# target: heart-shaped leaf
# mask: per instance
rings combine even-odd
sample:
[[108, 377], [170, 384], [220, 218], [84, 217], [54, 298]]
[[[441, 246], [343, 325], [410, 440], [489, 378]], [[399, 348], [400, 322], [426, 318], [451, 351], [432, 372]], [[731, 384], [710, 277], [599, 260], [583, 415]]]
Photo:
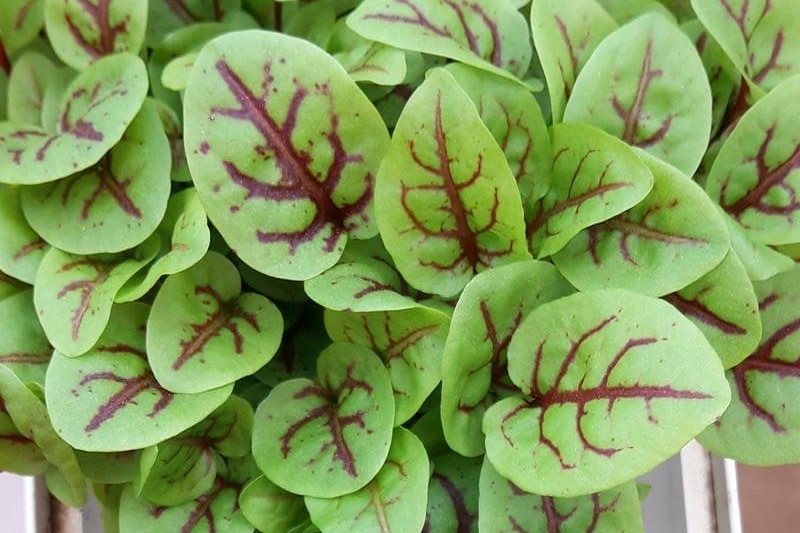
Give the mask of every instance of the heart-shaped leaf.
[[52, 349], [37, 318], [36, 312], [33, 304], [33, 295], [31, 290], [25, 290], [0, 301], [0, 325], [5, 333], [0, 339], [0, 363], [9, 368], [24, 383], [36, 383], [43, 386], [48, 363], [52, 354]]
[[446, 70], [431, 71], [406, 105], [394, 131], [391, 146], [383, 161], [377, 178], [375, 199], [381, 236], [399, 271], [410, 284], [419, 290], [447, 297], [457, 295], [476, 272], [526, 257], [522, 207], [516, 185], [502, 151], [482, 121], [474, 105]]
[[418, 533], [424, 524], [428, 482], [430, 476], [428, 459], [424, 446], [414, 434], [399, 427], [394, 433], [386, 462], [372, 480], [364, 487], [354, 492], [335, 498], [317, 498], [306, 495], [305, 502], [313, 523], [327, 533], [371, 533], [377, 531], [399, 533]]
[[130, 54], [116, 54], [96, 62], [70, 83], [60, 104], [57, 126], [54, 133], [32, 125], [22, 125], [10, 122], [0, 123], [0, 163], [4, 170], [0, 179], [7, 183], [32, 184], [52, 181], [85, 169], [99, 161], [106, 152], [118, 142], [143, 103], [147, 90], [147, 75], [142, 60]]
[[265, 297], [254, 293], [241, 293], [241, 281], [235, 266], [223, 256], [211, 251], [202, 261], [187, 270], [170, 276], [158, 290], [147, 325], [147, 344], [148, 358], [154, 374], [161, 385], [173, 392], [196, 393], [226, 385], [254, 372], [266, 364], [279, 348], [283, 327], [283, 320], [277, 307]]
[[510, 73], [520, 78], [527, 72], [532, 54], [528, 29], [525, 19], [508, 0], [366, 0], [348, 17], [347, 22], [352, 29], [366, 38], [400, 48], [449, 58], [508, 77]]
[[658, 14], [647, 14], [616, 30], [599, 45], [578, 76], [564, 114], [564, 122], [581, 122], [597, 126], [634, 146], [638, 147], [671, 164], [689, 176], [694, 175], [708, 144], [711, 124], [711, 93], [703, 65], [693, 44], [676, 26]]
[[54, 426], [60, 435], [75, 448], [90, 451], [125, 451], [154, 445], [178, 434], [204, 419], [230, 396], [232, 385], [197, 394], [173, 394], [162, 387], [156, 380], [149, 369], [145, 352], [145, 326], [150, 308], [142, 303], [121, 304], [114, 308], [109, 325], [95, 346], [80, 358], [69, 358], [56, 351], [48, 368], [45, 389], [48, 407]]
[[678, 451], [684, 444], [716, 419], [729, 403], [730, 394], [719, 358], [697, 327], [666, 302], [628, 291], [612, 289], [577, 293], [537, 307], [525, 318], [511, 340], [508, 351], [508, 368], [511, 379], [525, 397], [508, 397], [489, 408], [484, 418], [487, 457], [500, 474], [522, 489], [541, 495], [569, 497], [606, 490], [649, 470]]
[[0, 189], [0, 213], [3, 223], [0, 227], [0, 270], [13, 277], [30, 284], [34, 282], [37, 270], [48, 247], [47, 243], [31, 228], [24, 216], [21, 205], [19, 187], [5, 186]]
[[527, 314], [539, 305], [570, 293], [572, 289], [551, 264], [537, 261], [524, 261], [485, 271], [474, 278], [465, 288], [456, 306], [444, 351], [442, 368], [441, 410], [442, 426], [449, 446], [462, 455], [475, 456], [484, 453], [484, 437], [481, 428], [484, 412], [499, 399], [518, 392], [511, 382], [507, 372], [506, 350], [514, 332]]
[[[196, 61], [185, 95], [185, 142], [189, 167], [209, 217], [240, 258], [256, 269], [274, 277], [299, 280], [311, 278], [338, 262], [348, 237], [369, 238], [377, 233], [372, 214], [373, 175], [388, 145], [388, 133], [376, 110], [336, 61], [311, 44], [289, 36], [259, 31], [247, 31], [226, 35], [207, 44]], [[287, 60], [302, 55], [303, 61]]]
[[394, 402], [389, 374], [379, 357], [367, 348], [337, 342], [320, 353], [317, 365], [317, 382], [301, 378], [286, 381], [275, 387], [257, 409], [253, 438], [253, 454], [259, 467], [273, 483], [293, 493], [324, 498], [332, 498], [351, 493], [365, 486], [381, 469], [389, 451], [394, 417]]

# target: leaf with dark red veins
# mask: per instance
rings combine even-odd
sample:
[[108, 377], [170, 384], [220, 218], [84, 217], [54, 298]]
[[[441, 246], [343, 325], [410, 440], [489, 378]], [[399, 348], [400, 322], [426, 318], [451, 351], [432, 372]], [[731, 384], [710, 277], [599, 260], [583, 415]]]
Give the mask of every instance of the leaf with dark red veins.
[[115, 305], [108, 327], [94, 347], [80, 358], [69, 358], [56, 351], [49, 366], [45, 389], [48, 408], [57, 432], [75, 448], [88, 451], [125, 451], [151, 446], [178, 434], [204, 419], [230, 396], [232, 386], [226, 386], [199, 394], [175, 394], [166, 390], [157, 382], [148, 365], [145, 350], [145, 326], [150, 307], [141, 303]]
[[577, 76], [599, 43], [609, 34], [617, 28], [617, 24], [596, 0], [574, 0], [568, 3], [558, 0], [536, 0], [531, 7], [531, 25], [535, 46], [547, 83], [551, 106], [551, 112], [554, 124], [561, 121], [565, 105], [570, 96]]
[[40, 263], [49, 246], [30, 226], [24, 216], [20, 201], [20, 188], [11, 186], [0, 186], [0, 217], [4, 221], [0, 226], [0, 271], [29, 284], [33, 283]]
[[441, 378], [441, 361], [449, 324], [449, 318], [443, 313], [420, 307], [411, 309], [385, 312], [353, 313], [325, 310], [325, 326], [331, 340], [365, 346], [380, 355], [389, 372], [395, 401], [395, 425], [399, 426], [418, 412], [423, 403], [438, 385]]
[[238, 379], [251, 374], [266, 364], [275, 354], [279, 347], [283, 330], [282, 316], [276, 306], [264, 296], [249, 292], [241, 293], [241, 280], [234, 264], [217, 252], [210, 252], [205, 258], [191, 268], [168, 277], [157, 293], [147, 325], [147, 337], [148, 359], [154, 374], [162, 386], [173, 392], [197, 393], [232, 383]]
[[45, 25], [48, 37], [56, 54], [66, 64], [80, 72], [96, 61], [103, 57], [123, 52], [138, 54], [144, 41], [147, 18], [147, 3], [139, 0], [45, 0]]
[[527, 236], [534, 255], [539, 258], [549, 256], [563, 248], [576, 235], [589, 226], [605, 221], [638, 204], [652, 190], [653, 176], [634, 151], [624, 143], [594, 127], [581, 124], [557, 124], [552, 129], [554, 157], [551, 172], [551, 187], [544, 197], [526, 209], [527, 218]]
[[[561, 273], [579, 290], [616, 287], [624, 288], [652, 296], [661, 296], [678, 290], [695, 281], [719, 264], [731, 248], [726, 224], [710, 199], [696, 183], [673, 167], [643, 152], [640, 156], [655, 178], [652, 190], [641, 202], [625, 212], [604, 222], [590, 227], [574, 238], [552, 258]], [[702, 212], [702, 223], [697, 219]]]
[[52, 349], [37, 318], [36, 312], [33, 304], [33, 295], [31, 290], [26, 290], [0, 301], [0, 323], [4, 332], [0, 339], [0, 363], [11, 369], [24, 383], [36, 383], [43, 386], [46, 370], [52, 353]]
[[282, 488], [297, 494], [331, 499], [363, 488], [381, 469], [389, 451], [394, 419], [394, 402], [389, 374], [379, 357], [368, 348], [342, 343], [335, 343], [321, 352], [317, 362], [317, 382], [302, 377], [286, 381], [275, 387], [257, 409], [253, 437], [253, 454], [259, 467], [270, 480]]
[[174, 31], [197, 25], [203, 22], [220, 22], [229, 13], [241, 8], [241, 0], [149, 0], [148, 5], [147, 30], [147, 42], [153, 44], [161, 44]]
[[4, 0], [3, 7], [0, 11], [0, 32], [6, 52], [11, 53], [24, 47], [38, 36], [44, 24], [44, 0]]
[[756, 296], [750, 280], [741, 262], [731, 249], [720, 264], [695, 282], [676, 292], [662, 297], [679, 310], [701, 330], [719, 355], [726, 369], [736, 365], [752, 353], [759, 343], [762, 331]]
[[601, 533], [605, 532], [644, 533], [640, 504], [635, 481], [631, 481], [605, 491], [568, 498], [541, 496], [524, 491], [497, 473], [490, 462], [485, 460], [480, 475], [480, 494], [479, 521], [481, 533]]
[[288, 36], [260, 31], [244, 31], [217, 38], [203, 48], [190, 77], [184, 100], [185, 142], [190, 171], [209, 217], [238, 256], [252, 267], [270, 276], [298, 280], [308, 279], [336, 264], [349, 238], [365, 239], [378, 233], [372, 214], [373, 176], [388, 145], [388, 133], [377, 111], [339, 64], [332, 58], [311, 44]]
[[446, 344], [442, 364], [441, 415], [444, 434], [450, 447], [461, 455], [476, 456], [484, 453], [484, 437], [481, 427], [484, 413], [496, 401], [510, 395], [520, 395], [507, 374], [506, 350], [514, 332], [525, 316], [541, 304], [571, 293], [572, 289], [551, 264], [537, 261], [524, 261], [489, 270], [476, 276], [466, 287], [456, 306]]
[[41, 117], [44, 94], [49, 81], [56, 71], [55, 65], [46, 57], [34, 51], [30, 51], [23, 54], [15, 61], [9, 81], [7, 98], [8, 102], [7, 119], [12, 122], [37, 126], [42, 125]]
[[305, 497], [305, 502], [313, 523], [327, 533], [419, 533], [424, 525], [430, 467], [426, 451], [417, 437], [407, 429], [397, 428], [394, 433], [386, 462], [372, 480], [364, 487], [351, 493], [334, 498]]
[[96, 62], [72, 81], [67, 88], [62, 98], [55, 132], [51, 133], [37, 126], [6, 122], [0, 123], [0, 165], [4, 169], [0, 178], [4, 183], [34, 184], [53, 181], [85, 169], [98, 162], [119, 140], [141, 107], [147, 91], [147, 75], [143, 62], [137, 57], [130, 54], [117, 54]]
[[524, 320], [512, 337], [507, 354], [509, 376], [522, 395], [501, 400], [488, 409], [484, 417], [487, 458], [501, 475], [525, 491], [547, 496], [570, 497], [607, 490], [646, 472], [676, 453], [722, 413], [730, 401], [730, 392], [719, 357], [696, 326], [666, 302], [629, 291], [610, 289], [577, 293], [536, 307]]
[[260, 476], [243, 487], [239, 499], [239, 504], [245, 517], [258, 529], [262, 531], [291, 532], [301, 533], [294, 529], [310, 520], [302, 497], [283, 490], [264, 476]]
[[769, 466], [800, 461], [800, 421], [796, 407], [800, 401], [800, 322], [800, 267], [796, 266], [789, 272], [779, 274], [767, 281], [754, 283], [759, 305], [763, 330], [760, 344], [750, 356], [726, 373], [733, 395], [733, 401], [721, 418], [698, 437], [701, 444], [712, 451], [746, 464]]
[[532, 54], [529, 30], [524, 16], [507, 0], [366, 0], [348, 16], [347, 23], [352, 29], [364, 37], [406, 50], [412, 50], [456, 60], [507, 77], [522, 78], [528, 70]]
[[33, 440], [26, 437], [20, 432], [9, 415], [2, 409], [2, 395], [0, 395], [0, 471], [21, 475], [34, 476], [43, 474], [48, 467], [48, 463], [42, 452]]
[[772, 247], [750, 240], [744, 228], [735, 220], [723, 211], [723, 217], [728, 227], [733, 251], [742, 262], [749, 278], [754, 281], [766, 280], [777, 274], [792, 270], [795, 266], [795, 261], [787, 255]]
[[397, 123], [390, 148], [381, 165], [376, 184], [376, 207], [381, 236], [399, 271], [409, 284], [422, 291], [448, 297], [457, 295], [476, 272], [529, 257], [525, 244], [522, 206], [516, 184], [501, 149], [481, 120], [476, 108], [452, 76], [445, 70], [429, 71], [424, 83], [414, 92]]
[[363, 38], [348, 27], [344, 18], [338, 20], [326, 48], [333, 56], [347, 71], [355, 81], [366, 81], [380, 85], [393, 86], [400, 85], [406, 77], [407, 70], [406, 63], [406, 52], [401, 49]]
[[709, 173], [706, 189], [711, 198], [717, 201], [728, 214], [739, 222], [749, 238], [755, 242], [767, 244], [786, 244], [800, 241], [800, 137], [800, 124], [793, 118], [800, 110], [797, 94], [800, 89], [800, 75], [781, 84], [760, 100], [744, 115], [721, 149]]
[[641, 148], [692, 176], [699, 165], [709, 142], [712, 100], [707, 76], [699, 55], [690, 39], [672, 23], [658, 14], [647, 14], [621, 27], [602, 41], [579, 74], [564, 113], [564, 122], [581, 122], [599, 127], [631, 145]]
[[465, 65], [455, 63], [446, 68], [470, 97], [477, 108], [482, 120], [504, 152], [506, 160], [516, 180], [524, 207], [545, 195], [550, 183], [549, 174], [552, 157], [552, 150], [546, 124], [538, 104], [530, 91], [513, 82]]
[[700, 20], [719, 43], [742, 74], [766, 92], [793, 75], [800, 73], [800, 16], [797, 11], [797, 4], [792, 0], [692, 0], [691, 4]]
[[90, 481], [99, 484], [124, 484], [133, 482], [139, 467], [140, 450], [113, 453], [93, 452], [88, 452], [76, 450], [76, 455], [80, 464], [81, 469]]
[[170, 192], [170, 170], [171, 160], [168, 142], [154, 104], [148, 100], [117, 144], [95, 165], [57, 181], [24, 188], [22, 194], [22, 208], [31, 226], [48, 243], [70, 253], [80, 254], [115, 253], [137, 246], [153, 233], [163, 218]]
[[40, 265], [34, 287], [34, 300], [39, 320], [52, 346], [66, 356], [78, 356], [89, 350], [99, 338], [108, 323], [115, 296], [120, 288], [140, 269], [156, 255], [159, 245], [157, 237], [153, 237], [129, 253], [110, 256], [81, 256], [69, 254], [53, 247], [44, 256]]
[[428, 490], [427, 516], [423, 533], [478, 533], [479, 479], [483, 457], [466, 458], [451, 451], [432, 457], [433, 474], [430, 479]]

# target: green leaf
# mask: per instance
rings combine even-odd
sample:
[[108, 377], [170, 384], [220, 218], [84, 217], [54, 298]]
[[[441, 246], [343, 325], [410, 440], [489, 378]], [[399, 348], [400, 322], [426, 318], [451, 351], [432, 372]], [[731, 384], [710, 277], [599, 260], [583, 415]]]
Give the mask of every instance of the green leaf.
[[450, 74], [441, 69], [429, 72], [425, 81], [415, 92], [404, 109], [395, 129], [390, 149], [383, 161], [377, 178], [375, 199], [381, 236], [398, 269], [409, 284], [422, 291], [448, 297], [459, 293], [476, 272], [526, 258], [522, 208], [515, 182], [501, 149], [482, 122], [475, 107]]
[[572, 289], [551, 264], [537, 261], [524, 261], [486, 271], [478, 275], [467, 285], [456, 306], [445, 347], [442, 368], [441, 412], [442, 426], [449, 446], [461, 455], [476, 456], [484, 453], [484, 437], [481, 427], [485, 411], [499, 399], [518, 393], [508, 377], [506, 351], [513, 334], [524, 318], [537, 306], [570, 293]]
[[[117, 485], [130, 483], [134, 480], [138, 466], [140, 451], [118, 452], [114, 453], [88, 452], [76, 450], [76, 454], [82, 471], [90, 481], [96, 484], [110, 484]], [[97, 496], [97, 485], [95, 485], [95, 495]]]
[[33, 295], [31, 290], [25, 290], [0, 301], [0, 325], [5, 333], [0, 339], [0, 363], [7, 367], [24, 383], [36, 383], [40, 386], [44, 384], [45, 373], [52, 354], [52, 349], [38, 320], [33, 303]]
[[147, 41], [151, 43], [158, 43], [168, 39], [173, 31], [196, 26], [203, 21], [221, 21], [227, 13], [240, 9], [242, 0], [148, 0]]
[[147, 344], [148, 360], [159, 383], [171, 392], [198, 393], [232, 383], [238, 379], [251, 374], [266, 364], [276, 352], [280, 344], [284, 322], [277, 307], [268, 299], [255, 293], [241, 293], [241, 281], [235, 266], [223, 256], [215, 252], [210, 252], [205, 258], [189, 269], [170, 276], [157, 292], [147, 324]]
[[406, 62], [406, 54], [404, 50], [363, 38], [348, 27], [343, 17], [335, 24], [328, 46], [328, 50], [333, 56], [347, 71], [354, 81], [366, 81], [380, 85], [394, 86], [402, 83], [406, 76], [407, 71]]
[[438, 0], [425, 2], [418, 0], [365, 0], [348, 17], [347, 22], [350, 27], [365, 38], [407, 50], [412, 50], [456, 60], [507, 77], [522, 78], [528, 69], [532, 55], [529, 32], [525, 19], [508, 0]]
[[795, 264], [792, 258], [769, 246], [751, 241], [748, 237], [743, 227], [726, 213], [722, 213], [729, 230], [731, 245], [737, 256], [742, 262], [750, 280], [766, 280], [779, 273], [788, 271], [794, 268]]
[[77, 70], [83, 70], [100, 58], [122, 52], [138, 53], [144, 41], [147, 18], [147, 3], [139, 0], [44, 0], [45, 5], [44, 10], [46, 31], [54, 51], [64, 63]]
[[56, 67], [47, 57], [36, 52], [31, 51], [23, 54], [15, 61], [9, 80], [7, 100], [8, 104], [8, 120], [17, 123], [38, 126], [42, 125], [42, 108], [45, 89], [50, 79], [55, 75]]
[[107, 151], [118, 142], [143, 103], [147, 90], [147, 77], [143, 62], [132, 54], [117, 54], [96, 62], [72, 81], [67, 88], [61, 101], [56, 131], [52, 133], [35, 126], [6, 122], [0, 123], [0, 163], [4, 170], [0, 180], [7, 183], [32, 184], [49, 182], [83, 170], [98, 162]]
[[337, 342], [321, 352], [317, 364], [317, 382], [302, 378], [286, 381], [275, 387], [257, 409], [253, 438], [253, 454], [259, 467], [273, 483], [293, 493], [324, 498], [332, 498], [351, 493], [365, 486], [380, 470], [389, 452], [394, 418], [394, 403], [389, 375], [378, 356], [366, 348]]
[[295, 531], [295, 527], [310, 520], [302, 497], [283, 490], [263, 475], [249, 482], [242, 490], [239, 499], [239, 504], [245, 517], [258, 529], [264, 531], [273, 531], [277, 533], [284, 533]]
[[717, 418], [729, 403], [730, 394], [719, 358], [700, 332], [690, 321], [664, 301], [623, 290], [603, 290], [579, 293], [539, 306], [526, 317], [512, 338], [508, 351], [508, 374], [525, 397], [509, 397], [491, 406], [484, 417], [487, 457], [500, 474], [525, 491], [547, 496], [570, 497], [606, 490], [646, 472], [676, 453], [682, 446]]
[[371, 533], [376, 531], [398, 533], [417, 533], [422, 529], [425, 518], [429, 472], [429, 464], [425, 448], [416, 436], [408, 430], [397, 428], [394, 433], [386, 463], [366, 486], [354, 492], [334, 498], [319, 498], [306, 496], [305, 501], [313, 523], [327, 533]]
[[0, 270], [15, 278], [30, 284], [34, 282], [37, 270], [48, 247], [47, 243], [31, 228], [24, 216], [20, 199], [20, 188], [11, 186], [0, 188], [0, 218], [3, 222], [0, 226]]
[[428, 493], [427, 515], [424, 531], [432, 533], [478, 533], [479, 477], [483, 457], [465, 458], [451, 451], [446, 453], [437, 455], [432, 459], [433, 473], [429, 482]]
[[212, 489], [217, 475], [215, 452], [210, 447], [198, 446], [186, 446], [174, 441], [167, 441], [142, 451], [141, 461], [149, 460], [152, 464], [148, 465], [146, 479], [134, 479], [134, 485], [137, 489], [137, 495], [150, 503], [161, 506], [176, 506], [193, 501]]
[[4, 408], [1, 395], [0, 398], [0, 469], [4, 472], [30, 476], [41, 475], [48, 469], [48, 462], [35, 442], [22, 434]]
[[44, 0], [6, 0], [0, 13], [0, 33], [3, 37], [3, 45], [7, 52], [11, 53], [24, 47], [38, 36], [44, 24]]
[[600, 5], [620, 24], [626, 23], [648, 13], [656, 13], [662, 16], [671, 22], [675, 22], [675, 18], [670, 10], [657, 0], [597, 0]]
[[676, 26], [660, 15], [647, 14], [620, 28], [603, 40], [579, 74], [564, 113], [564, 122], [581, 122], [597, 126], [632, 145], [638, 147], [671, 164], [691, 177], [697, 169], [708, 144], [711, 124], [711, 92], [702, 62], [692, 42]]
[[538, 258], [545, 257], [559, 251], [576, 235], [589, 226], [605, 221], [636, 205], [648, 194], [653, 185], [653, 175], [629, 146], [594, 127], [582, 124], [557, 124], [552, 130], [554, 157], [551, 173], [551, 187], [542, 199], [534, 203], [530, 209], [526, 229], [531, 248]]
[[[185, 142], [190, 169], [209, 217], [240, 258], [255, 269], [275, 277], [298, 280], [311, 278], [337, 262], [349, 237], [366, 239], [378, 233], [372, 215], [373, 175], [388, 144], [388, 133], [376, 110], [334, 58], [306, 42], [288, 36], [260, 31], [246, 31], [219, 37], [205, 47], [196, 62], [185, 95]], [[303, 62], [286, 60], [302, 56]]]
[[575, 81], [579, 73], [600, 42], [617, 28], [617, 24], [596, 0], [573, 0], [568, 3], [558, 0], [536, 0], [532, 5], [530, 17], [534, 43], [547, 83], [551, 106], [551, 112], [554, 123], [561, 122], [566, 102], [570, 98]]
[[80, 358], [69, 358], [56, 351], [48, 368], [46, 387], [47, 406], [57, 432], [75, 448], [88, 451], [126, 451], [154, 445], [176, 435], [204, 419], [230, 396], [232, 385], [197, 394], [175, 394], [166, 390], [156, 381], [147, 364], [144, 329], [150, 308], [141, 302], [115, 306], [108, 328], [94, 347]]

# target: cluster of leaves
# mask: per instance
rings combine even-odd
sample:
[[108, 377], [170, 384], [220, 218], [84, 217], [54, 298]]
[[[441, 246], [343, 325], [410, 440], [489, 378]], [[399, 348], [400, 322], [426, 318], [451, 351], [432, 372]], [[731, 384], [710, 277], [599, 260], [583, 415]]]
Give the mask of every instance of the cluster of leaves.
[[108, 531], [492, 533], [643, 531], [635, 478], [667, 459], [694, 437], [715, 453], [760, 466], [800, 461], [800, 246], [800, 7], [793, 0], [74, 0], [5, 0], [0, 8], [0, 364], [0, 470], [44, 476], [51, 491], [68, 505], [81, 506], [91, 485], [105, 508]]

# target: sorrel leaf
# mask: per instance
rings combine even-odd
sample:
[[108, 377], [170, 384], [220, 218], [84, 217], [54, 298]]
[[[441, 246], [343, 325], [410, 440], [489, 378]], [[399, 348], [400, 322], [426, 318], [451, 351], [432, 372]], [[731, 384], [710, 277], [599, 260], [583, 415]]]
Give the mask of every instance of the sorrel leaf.
[[45, 89], [50, 79], [55, 73], [56, 67], [48, 58], [34, 51], [23, 53], [15, 62], [8, 84], [8, 93], [7, 97], [8, 105], [7, 117], [9, 121], [21, 124], [27, 124], [41, 126], [42, 108]]
[[742, 118], [721, 149], [709, 173], [706, 189], [710, 197], [717, 201], [727, 213], [742, 225], [748, 237], [755, 242], [770, 244], [786, 244], [800, 241], [800, 186], [797, 181], [800, 176], [800, 127], [792, 117], [800, 110], [800, 103], [796, 97], [800, 88], [800, 76], [796, 76], [778, 86], [753, 106]]
[[44, 0], [5, 0], [4, 7], [0, 12], [0, 33], [3, 37], [3, 45], [7, 52], [11, 53], [22, 48], [36, 38], [44, 25]]
[[629, 23], [612, 33], [599, 45], [578, 76], [564, 114], [564, 122], [581, 122], [597, 126], [634, 146], [638, 147], [671, 164], [690, 176], [696, 171], [708, 144], [711, 122], [711, 93], [703, 65], [693, 44], [676, 26], [658, 14], [647, 14]]
[[189, 269], [168, 277], [157, 293], [147, 324], [147, 358], [159, 383], [171, 392], [198, 393], [232, 383], [240, 378], [251, 374], [266, 364], [276, 352], [280, 344], [284, 321], [277, 307], [265, 297], [255, 293], [241, 293], [241, 280], [234, 264], [217, 252], [209, 252], [204, 259]]
[[628, 291], [611, 289], [577, 293], [539, 306], [523, 320], [508, 347], [508, 368], [511, 379], [525, 397], [508, 397], [488, 408], [483, 423], [488, 459], [502, 476], [526, 491], [549, 496], [570, 497], [606, 490], [645, 472], [675, 453], [688, 441], [717, 418], [729, 403], [730, 395], [720, 360], [697, 327], [666, 302]]
[[354, 492], [335, 498], [317, 498], [306, 495], [305, 502], [313, 523], [327, 533], [371, 533], [376, 531], [398, 533], [415, 533], [421, 531], [424, 521], [430, 468], [425, 448], [416, 436], [406, 429], [398, 428], [393, 434], [391, 446], [386, 462], [372, 480], [364, 487]]
[[533, 254], [539, 258], [551, 255], [565, 246], [571, 239], [585, 228], [611, 218], [640, 202], [652, 190], [653, 176], [637, 155], [629, 146], [594, 127], [581, 124], [557, 124], [552, 129], [554, 156], [551, 173], [551, 187], [543, 198], [527, 209], [527, 234]]
[[394, 417], [394, 403], [389, 375], [380, 358], [367, 348], [343, 343], [335, 343], [321, 352], [317, 362], [317, 382], [302, 378], [285, 381], [275, 387], [257, 408], [253, 436], [253, 454], [259, 467], [270, 480], [282, 488], [296, 494], [332, 498], [351, 493], [365, 486], [381, 469], [389, 451]]
[[147, 76], [142, 60], [130, 54], [116, 54], [96, 62], [72, 81], [67, 88], [61, 101], [56, 130], [54, 134], [33, 125], [23, 125], [10, 122], [0, 123], [0, 163], [4, 170], [0, 179], [7, 183], [32, 184], [52, 181], [82, 170], [96, 163], [113, 146], [118, 142], [143, 103], [147, 90]]
[[54, 51], [64, 63], [77, 70], [83, 70], [102, 57], [122, 52], [137, 54], [144, 41], [147, 18], [147, 3], [136, 0], [45, 0], [45, 23], [47, 34]]
[[366, 81], [379, 85], [395, 86], [401, 84], [405, 78], [407, 71], [405, 53], [402, 49], [397, 48], [363, 38], [348, 27], [344, 18], [337, 21], [327, 46], [328, 51], [345, 69], [354, 81]]
[[795, 263], [792, 258], [767, 245], [751, 241], [744, 228], [725, 212], [722, 213], [729, 230], [731, 245], [737, 256], [741, 260], [750, 279], [755, 281], [765, 280], [779, 273], [793, 270]]
[[50, 342], [58, 351], [67, 356], [78, 356], [93, 346], [107, 325], [115, 295], [125, 282], [155, 256], [158, 248], [158, 238], [152, 238], [126, 255], [86, 256], [73, 255], [51, 247], [41, 261], [34, 288], [34, 301], [39, 319]]
[[0, 339], [0, 363], [8, 367], [24, 384], [35, 383], [42, 386], [45, 380], [45, 375], [52, 353], [52, 349], [37, 318], [36, 311], [34, 307], [32, 290], [28, 289], [0, 301], [0, 326], [4, 332]]
[[196, 27], [204, 21], [221, 21], [227, 13], [240, 9], [242, 0], [149, 0], [148, 5], [147, 36], [148, 41], [154, 43], [163, 42], [173, 31], [188, 27]]
[[194, 501], [212, 488], [217, 476], [216, 459], [214, 451], [210, 447], [184, 446], [174, 441], [167, 441], [141, 451], [140, 463], [139, 472], [146, 469], [146, 476], [134, 480], [134, 487], [137, 491], [137, 495], [149, 503], [161, 506], [175, 506]]
[[24, 436], [14, 424], [8, 413], [4, 411], [0, 404], [0, 470], [9, 473], [32, 476], [42, 475], [48, 467], [48, 462], [39, 448], [33, 440]]
[[389, 372], [395, 403], [395, 425], [399, 426], [417, 413], [424, 402], [440, 382], [442, 353], [448, 333], [449, 320], [443, 313], [420, 307], [406, 310], [364, 313], [337, 312], [326, 310], [325, 323], [327, 333], [334, 342], [346, 342], [366, 347], [377, 353], [382, 359]]
[[800, 281], [800, 267], [795, 266], [792, 271], [776, 275], [769, 280], [755, 283], [763, 329], [760, 345], [750, 356], [726, 373], [733, 396], [731, 404], [718, 421], [703, 432], [697, 439], [708, 449], [747, 464], [766, 466], [800, 461], [800, 424], [795, 407], [800, 399], [800, 361], [798, 349], [800, 341], [800, 293], [797, 288]]
[[32, 228], [50, 244], [70, 253], [81, 254], [112, 253], [118, 252], [137, 246], [152, 234], [164, 216], [170, 191], [170, 170], [171, 160], [168, 142], [153, 102], [146, 102], [117, 144], [93, 166], [58, 181], [24, 188], [22, 195], [22, 208]]
[[450, 448], [463, 455], [476, 456], [484, 453], [484, 436], [481, 429], [484, 413], [496, 401], [509, 395], [520, 395], [507, 374], [506, 350], [513, 334], [526, 315], [539, 305], [570, 293], [572, 289], [551, 264], [537, 261], [523, 261], [486, 271], [476, 276], [465, 288], [454, 311], [442, 362], [441, 416], [444, 433]]
[[[642, 159], [654, 177], [653, 188], [643, 200], [627, 211], [606, 221], [588, 228], [569, 242], [567, 246], [553, 256], [553, 261], [563, 275], [576, 287], [582, 290], [613, 287], [624, 288], [652, 296], [659, 296], [676, 291], [695, 281], [720, 263], [730, 248], [728, 233], [725, 223], [706, 194], [695, 182], [673, 167], [644, 152], [640, 152]], [[703, 223], [698, 225], [697, 214], [704, 213]]]
[[666, 295], [664, 299], [678, 309], [700, 329], [720, 357], [726, 369], [734, 366], [753, 353], [759, 342], [762, 331], [757, 299], [753, 287], [741, 262], [731, 249], [720, 264], [695, 282], [676, 292]]
[[414, 92], [397, 123], [390, 148], [383, 160], [377, 177], [375, 202], [381, 236], [399, 271], [409, 284], [422, 291], [447, 297], [457, 295], [476, 272], [526, 257], [522, 208], [514, 178], [499, 146], [482, 122], [474, 105], [449, 73], [442, 69], [429, 72], [424, 83]]
[[245, 518], [258, 529], [262, 531], [294, 532], [297, 526], [310, 520], [302, 497], [283, 490], [264, 476], [260, 476], [244, 486], [239, 497], [239, 503]]
[[530, 17], [534, 43], [548, 87], [553, 124], [561, 121], [566, 103], [570, 97], [577, 76], [599, 43], [617, 28], [616, 21], [594, 0], [574, 0], [569, 3], [557, 0], [536, 0], [532, 5]]
[[592, 533], [604, 531], [618, 531], [628, 533], [644, 533], [636, 484], [631, 481], [605, 491], [569, 498], [541, 496], [523, 491], [511, 482], [498, 474], [490, 462], [486, 459], [481, 470], [480, 481], [480, 492], [479, 525], [481, 533], [499, 533], [509, 531], [520, 533], [548, 532], [557, 533]]
[[145, 350], [145, 326], [150, 307], [139, 302], [115, 306], [108, 327], [92, 349], [79, 358], [69, 358], [56, 351], [49, 366], [45, 387], [48, 408], [57, 432], [75, 448], [88, 451], [124, 451], [152, 446], [185, 430], [204, 419], [230, 396], [232, 385], [197, 394], [174, 394], [163, 388], [156, 380], [148, 367]]
[[624, 24], [648, 13], [656, 13], [662, 16], [671, 22], [675, 22], [675, 17], [671, 11], [664, 6], [661, 0], [597, 0], [600, 5], [620, 24]]
[[[283, 35], [258, 31], [246, 31], [219, 37], [204, 47], [193, 69], [185, 95], [185, 143], [190, 170], [209, 217], [240, 258], [260, 272], [276, 277], [299, 280], [311, 278], [336, 263], [348, 238], [370, 238], [377, 233], [372, 214], [373, 176], [388, 144], [388, 133], [376, 110], [336, 61], [307, 42]], [[303, 62], [292, 59], [302, 55]], [[320, 122], [320, 112], [327, 118]]]
[[48, 248], [47, 244], [30, 226], [24, 216], [20, 200], [20, 188], [12, 186], [3, 186], [0, 190], [0, 218], [4, 221], [0, 228], [0, 270], [13, 277], [30, 284], [34, 282], [39, 265]]
[[448, 58], [507, 77], [511, 74], [521, 79], [528, 70], [532, 54], [529, 42], [529, 32], [525, 19], [508, 0], [436, 0], [432, 1], [408, 0], [365, 0], [348, 17], [347, 22], [350, 27], [365, 38], [407, 50], [412, 50]]
[[428, 487], [428, 505], [424, 531], [434, 533], [478, 533], [478, 514], [479, 496], [478, 483], [483, 457], [466, 458], [451, 451], [432, 457], [433, 470]]

